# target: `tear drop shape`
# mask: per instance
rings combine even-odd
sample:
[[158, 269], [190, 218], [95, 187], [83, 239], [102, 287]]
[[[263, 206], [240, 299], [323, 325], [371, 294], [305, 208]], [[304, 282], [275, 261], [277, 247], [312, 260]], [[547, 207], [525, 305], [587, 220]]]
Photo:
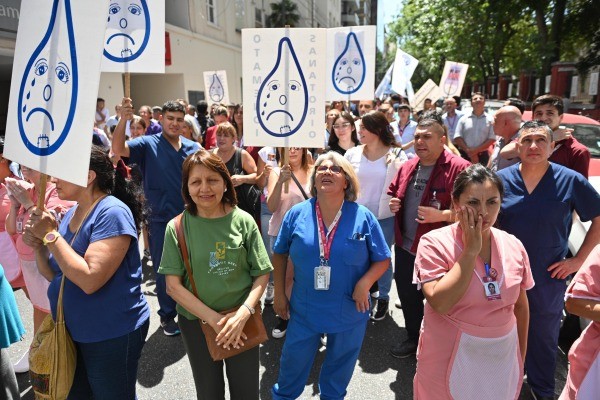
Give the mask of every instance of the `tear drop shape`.
[[[19, 87], [17, 117], [20, 135], [27, 149], [36, 155], [47, 156], [58, 150], [68, 136], [74, 116], [77, 102], [78, 90], [78, 70], [75, 39], [70, 0], [53, 0], [52, 8], [49, 18], [48, 27], [40, 41], [27, 62]], [[25, 86], [29, 81], [32, 89], [27, 92]], [[41, 81], [41, 85], [36, 85], [36, 79]]]
[[109, 2], [109, 15], [106, 30], [104, 50], [104, 57], [114, 62], [123, 63], [137, 59], [144, 51], [148, 44], [151, 30], [151, 23], [147, 0], [113, 0]]
[[224, 90], [224, 88], [217, 74], [215, 72], [212, 77], [212, 81], [210, 86], [209, 89], [209, 97], [210, 97], [212, 101], [217, 103], [222, 101], [225, 95]]
[[[259, 124], [268, 134], [278, 137], [287, 137], [298, 131], [303, 124], [308, 110], [308, 92], [305, 78], [294, 49], [290, 39], [284, 36], [278, 43], [277, 59], [273, 68], [263, 80], [258, 92], [256, 107], [257, 107]], [[283, 105], [280, 101], [264, 101], [269, 98], [272, 93], [275, 99], [281, 99], [283, 95], [287, 99]], [[287, 78], [285, 68], [286, 63], [288, 65]]]
[[[360, 89], [364, 82], [366, 74], [366, 65], [364, 55], [361, 47], [359, 43], [358, 38], [354, 32], [350, 32], [346, 37], [345, 46], [341, 54], [337, 57], [332, 70], [332, 79], [334, 87], [340, 94], [350, 94], [354, 93]], [[336, 69], [342, 73], [335, 74]]]

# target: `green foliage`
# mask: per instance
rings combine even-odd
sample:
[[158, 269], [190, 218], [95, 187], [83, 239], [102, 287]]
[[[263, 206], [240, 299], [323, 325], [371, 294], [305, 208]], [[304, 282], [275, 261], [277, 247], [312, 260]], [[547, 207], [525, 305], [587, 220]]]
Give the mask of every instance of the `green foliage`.
[[297, 4], [289, 0], [281, 0], [279, 3], [270, 3], [271, 10], [271, 14], [267, 16], [267, 26], [273, 28], [280, 27], [284, 27], [287, 25], [294, 28], [299, 21], [300, 17], [298, 13], [298, 9]]
[[[446, 59], [470, 64], [467, 80], [484, 81], [487, 77], [505, 74], [518, 75], [522, 70], [535, 71], [544, 74], [549, 73], [551, 63], [565, 57], [572, 60], [581, 54], [581, 49], [587, 49], [587, 66], [598, 64], [598, 51], [600, 44], [600, 2], [587, 0], [508, 0], [502, 1], [485, 0], [404, 0], [401, 15], [388, 28], [390, 42], [396, 43], [405, 51], [417, 58], [420, 62], [413, 78], [413, 84], [417, 89], [427, 78], [439, 81]], [[595, 40], [590, 40], [594, 34]]]

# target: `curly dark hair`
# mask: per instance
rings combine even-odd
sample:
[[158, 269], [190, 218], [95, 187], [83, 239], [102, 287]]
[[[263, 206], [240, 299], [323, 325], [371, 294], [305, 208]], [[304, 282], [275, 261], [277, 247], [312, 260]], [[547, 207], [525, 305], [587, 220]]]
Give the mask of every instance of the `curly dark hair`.
[[116, 171], [114, 166], [108, 155], [108, 151], [101, 146], [93, 145], [91, 151], [89, 169], [96, 173], [96, 178], [95, 183], [99, 190], [107, 194], [112, 195], [123, 202], [129, 208], [132, 214], [139, 234], [141, 226], [147, 224], [148, 215], [148, 211], [143, 190], [139, 183], [132, 179]]
[[191, 171], [194, 166], [204, 166], [210, 170], [218, 173], [225, 182], [226, 190], [223, 195], [221, 202], [226, 203], [232, 206], [236, 206], [238, 202], [235, 189], [226, 166], [223, 162], [220, 157], [208, 151], [201, 149], [187, 157], [183, 163], [182, 172], [182, 194], [185, 204], [185, 209], [193, 215], [197, 215], [197, 207], [189, 192], [188, 186], [188, 182]]
[[393, 130], [389, 122], [386, 117], [382, 112], [378, 111], [370, 111], [362, 117], [361, 122], [362, 126], [367, 130], [372, 133], [378, 136], [382, 143], [386, 146], [392, 146], [397, 147], [398, 145], [395, 139], [393, 134]]

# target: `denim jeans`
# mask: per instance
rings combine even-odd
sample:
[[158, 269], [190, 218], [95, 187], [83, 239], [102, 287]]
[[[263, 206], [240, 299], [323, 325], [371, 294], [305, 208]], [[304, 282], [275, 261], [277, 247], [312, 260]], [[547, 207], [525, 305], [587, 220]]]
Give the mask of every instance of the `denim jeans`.
[[[394, 262], [391, 260], [388, 268], [380, 278], [378, 281], [379, 295], [378, 299], [385, 300], [389, 301], [389, 291], [390, 293], [393, 277], [393, 266]], [[391, 252], [391, 247], [394, 243], [395, 237], [394, 229], [395, 217], [391, 217], [379, 220], [378, 220], [383, 232], [385, 240]]]
[[136, 330], [128, 334], [115, 338], [99, 342], [89, 343], [75, 342], [77, 353], [77, 365], [73, 384], [68, 397], [69, 400], [81, 400], [85, 399], [104, 400], [120, 399], [125, 400], [136, 399], [136, 385], [138, 364], [149, 328], [149, 319]]

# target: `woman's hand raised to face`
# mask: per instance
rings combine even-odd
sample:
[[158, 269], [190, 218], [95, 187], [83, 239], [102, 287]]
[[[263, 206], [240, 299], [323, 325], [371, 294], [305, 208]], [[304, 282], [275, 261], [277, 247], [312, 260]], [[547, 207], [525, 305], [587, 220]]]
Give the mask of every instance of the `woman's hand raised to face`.
[[458, 220], [463, 232], [464, 251], [476, 256], [480, 253], [482, 246], [482, 230], [483, 218], [481, 215], [477, 215], [475, 210], [473, 208], [466, 206], [462, 206], [457, 212]]

